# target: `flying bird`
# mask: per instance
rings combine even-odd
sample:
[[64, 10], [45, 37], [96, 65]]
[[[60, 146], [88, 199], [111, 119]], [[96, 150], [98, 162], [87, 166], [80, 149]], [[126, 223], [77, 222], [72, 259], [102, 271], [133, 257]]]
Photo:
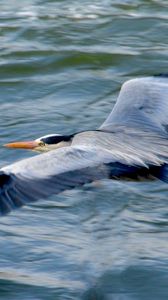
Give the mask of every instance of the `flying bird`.
[[122, 87], [117, 101], [112, 111], [100, 128], [68, 135], [63, 135], [55, 134], [44, 136], [33, 141], [23, 142], [15, 142], [5, 145], [10, 148], [22, 148], [42, 152], [41, 154], [15, 163], [0, 169], [0, 215], [8, 214], [12, 210], [22, 206], [29, 202], [35, 201], [41, 198], [46, 198], [52, 195], [98, 180], [106, 178], [113, 179], [149, 180], [158, 179], [168, 182], [168, 77], [164, 76], [152, 76], [150, 77], [133, 79], [124, 83]]

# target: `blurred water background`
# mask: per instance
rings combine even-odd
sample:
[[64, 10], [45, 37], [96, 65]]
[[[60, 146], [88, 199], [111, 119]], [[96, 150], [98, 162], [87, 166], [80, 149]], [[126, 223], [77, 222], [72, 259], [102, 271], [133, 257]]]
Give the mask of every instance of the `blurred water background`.
[[[49, 133], [71, 133], [75, 131], [98, 128], [113, 107], [121, 85], [125, 80], [139, 76], [168, 72], [167, 64], [168, 54], [168, 0], [94, 0], [90, 1], [74, 0], [34, 0], [10, 1], [0, 0], [0, 131], [1, 145], [11, 141], [36, 138]], [[164, 300], [168, 300], [168, 186], [159, 182], [144, 183], [118, 182], [107, 180], [97, 186], [91, 185], [53, 197], [50, 201], [42, 201], [19, 210], [0, 220], [0, 300], [6, 300]], [[0, 166], [35, 154], [24, 151], [12, 151], [0, 147]]]

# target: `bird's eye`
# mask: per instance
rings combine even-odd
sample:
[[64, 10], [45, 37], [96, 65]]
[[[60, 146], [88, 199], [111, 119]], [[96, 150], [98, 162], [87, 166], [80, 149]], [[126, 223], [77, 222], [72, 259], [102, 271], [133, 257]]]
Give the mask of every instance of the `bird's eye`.
[[42, 140], [41, 142], [40, 140], [39, 145], [41, 147], [45, 146], [45, 144]]

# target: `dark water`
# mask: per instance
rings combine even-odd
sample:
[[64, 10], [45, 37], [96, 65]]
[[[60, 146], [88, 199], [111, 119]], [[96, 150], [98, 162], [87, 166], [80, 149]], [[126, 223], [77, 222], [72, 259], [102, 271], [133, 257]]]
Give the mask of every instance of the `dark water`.
[[[36, 138], [45, 134], [58, 132], [69, 133], [79, 130], [97, 128], [107, 116], [114, 104], [121, 84], [127, 79], [139, 76], [167, 72], [168, 47], [168, 0], [129, 1], [115, 0], [77, 1], [73, 0], [45, 1], [35, 0], [9, 1], [1, 0], [0, 5], [0, 103], [1, 107], [0, 130], [1, 144], [15, 140]], [[168, 298], [168, 186], [159, 182], [143, 183], [126, 183], [107, 180], [97, 186], [92, 185], [57, 196], [49, 201], [42, 201], [15, 212], [0, 220], [0, 299], [5, 300], [78, 300], [163, 300]], [[0, 147], [0, 165], [2, 166], [21, 158], [35, 155], [28, 152], [11, 151]]]

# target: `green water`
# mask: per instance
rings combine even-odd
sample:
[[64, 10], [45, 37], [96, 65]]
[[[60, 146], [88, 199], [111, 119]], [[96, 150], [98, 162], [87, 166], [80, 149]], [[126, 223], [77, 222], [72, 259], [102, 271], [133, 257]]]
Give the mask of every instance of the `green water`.
[[[139, 76], [168, 72], [167, 62], [168, 56], [168, 2], [164, 0], [133, 1], [109, 0], [78, 1], [72, 0], [46, 1], [34, 0], [10, 1], [0, 0], [0, 106], [1, 110], [0, 127], [1, 145], [11, 141], [36, 138], [49, 133], [71, 133], [75, 131], [96, 128], [104, 121], [114, 104], [121, 85], [125, 80]], [[126, 183], [107, 180], [96, 186], [92, 185], [56, 196], [49, 201], [42, 201], [19, 210], [0, 220], [0, 300], [128, 300], [168, 300], [168, 198], [167, 185], [159, 182], [143, 183]], [[10, 151], [0, 147], [0, 166], [35, 154], [22, 151]]]

